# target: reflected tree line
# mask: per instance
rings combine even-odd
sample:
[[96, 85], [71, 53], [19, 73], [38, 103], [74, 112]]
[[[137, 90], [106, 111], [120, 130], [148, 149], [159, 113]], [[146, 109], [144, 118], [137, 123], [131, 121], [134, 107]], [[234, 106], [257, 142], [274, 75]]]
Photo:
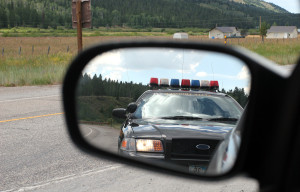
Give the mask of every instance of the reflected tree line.
[[231, 96], [232, 97], [244, 108], [248, 101], [248, 96], [245, 92], [244, 88], [240, 88], [236, 87], [232, 90], [231, 88], [229, 91], [225, 91], [223, 88], [220, 92], [221, 92]]
[[144, 92], [150, 88], [146, 85], [142, 85], [142, 83], [136, 84], [138, 83], [133, 83], [132, 81], [128, 82], [124, 82], [116, 80], [107, 79], [105, 78], [103, 79], [101, 73], [99, 76], [95, 75], [91, 78], [88, 74], [84, 74], [81, 79], [81, 80], [79, 84], [78, 95], [81, 96], [110, 96], [115, 97], [118, 101], [120, 97], [126, 97], [131, 98], [134, 100], [138, 99], [139, 96]]
[[[126, 108], [129, 103], [136, 101], [141, 94], [150, 89], [149, 85], [144, 85], [141, 83], [125, 82], [103, 78], [102, 75], [90, 77], [87, 73], [81, 76], [77, 90], [77, 111], [79, 120], [83, 122], [99, 122], [109, 124], [112, 126], [114, 122], [119, 126], [124, 120], [113, 118], [111, 113], [114, 108]], [[235, 89], [227, 91], [223, 89], [219, 92], [225, 93], [233, 97], [243, 107], [247, 104], [248, 97], [243, 88], [239, 88], [235, 87]]]

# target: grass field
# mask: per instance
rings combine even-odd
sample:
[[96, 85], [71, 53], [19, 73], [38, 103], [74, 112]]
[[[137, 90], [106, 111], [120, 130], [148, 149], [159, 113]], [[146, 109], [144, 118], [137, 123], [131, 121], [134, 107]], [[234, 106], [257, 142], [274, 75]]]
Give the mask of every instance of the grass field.
[[[62, 79], [70, 61], [77, 54], [77, 46], [76, 37], [0, 37], [0, 86], [11, 86], [34, 85], [57, 84], [62, 83]], [[287, 64], [294, 64], [299, 56], [300, 50], [300, 38], [296, 39], [282, 40], [284, 39], [272, 40], [266, 40], [262, 43], [260, 37], [249, 37], [251, 38], [237, 39], [228, 39], [228, 44], [242, 46], [270, 59], [277, 63], [284, 65]], [[121, 31], [119, 32], [108, 32], [111, 33], [136, 33], [136, 36], [132, 35], [126, 36], [116, 36], [112, 35], [106, 36], [87, 36], [83, 38], [84, 47], [90, 46], [90, 45], [107, 41], [113, 41], [145, 39], [172, 39], [172, 35], [164, 32], [163, 35], [151, 35], [151, 32], [131, 32]], [[190, 35], [190, 41], [212, 41], [222, 43], [224, 43], [224, 40], [209, 40], [207, 36], [203, 35]], [[157, 32], [157, 34], [161, 34], [163, 32]], [[143, 35], [139, 35], [139, 33], [143, 33]]]
[[[118, 37], [121, 36], [168, 36], [173, 34], [176, 32], [185, 32], [190, 34], [188, 35], [208, 35], [208, 31], [211, 29], [195, 28], [184, 28], [180, 29], [172, 28], [143, 28], [137, 29], [139, 28], [117, 27], [110, 28], [102, 27], [97, 28], [89, 29], [83, 29], [83, 37], [112, 36]], [[59, 27], [56, 29], [45, 29], [25, 27], [15, 27], [8, 29], [0, 29], [0, 36], [5, 37], [76, 37], [77, 33], [76, 29], [67, 29], [63, 27]]]

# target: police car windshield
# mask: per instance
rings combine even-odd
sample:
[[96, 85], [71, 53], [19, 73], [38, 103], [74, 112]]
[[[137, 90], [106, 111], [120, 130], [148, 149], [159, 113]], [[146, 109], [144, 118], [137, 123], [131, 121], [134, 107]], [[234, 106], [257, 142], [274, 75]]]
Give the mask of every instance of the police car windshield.
[[193, 93], [182, 92], [182, 93], [177, 92], [171, 93], [173, 92], [167, 93], [158, 92], [156, 93], [149, 93], [144, 95], [138, 102], [138, 107], [136, 111], [133, 115], [133, 118], [142, 119], [152, 118], [171, 119], [174, 117], [174, 119], [198, 120], [207, 119], [207, 120], [212, 119], [238, 119], [241, 115], [242, 111], [241, 107], [236, 104], [231, 98], [221, 95], [220, 96], [211, 94]]

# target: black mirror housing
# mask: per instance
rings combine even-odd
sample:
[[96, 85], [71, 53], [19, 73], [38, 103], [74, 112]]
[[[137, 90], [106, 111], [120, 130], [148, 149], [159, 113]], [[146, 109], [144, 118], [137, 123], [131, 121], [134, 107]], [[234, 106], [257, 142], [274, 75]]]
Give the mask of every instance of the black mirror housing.
[[130, 113], [134, 113], [135, 112], [137, 108], [137, 104], [135, 102], [131, 102], [133, 103], [130, 103], [127, 107], [126, 111]]
[[127, 118], [126, 113], [126, 109], [122, 108], [115, 108], [117, 109], [113, 109], [112, 114], [113, 116], [118, 118], [125, 119]]

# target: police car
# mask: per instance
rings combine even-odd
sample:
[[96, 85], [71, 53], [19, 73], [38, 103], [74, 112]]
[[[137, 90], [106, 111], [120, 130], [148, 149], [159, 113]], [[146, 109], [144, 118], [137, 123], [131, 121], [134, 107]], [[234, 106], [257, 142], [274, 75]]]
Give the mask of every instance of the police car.
[[152, 89], [145, 92], [139, 97], [135, 103], [130, 103], [126, 109], [119, 108], [113, 110], [113, 116], [121, 118], [127, 118], [122, 126], [118, 142], [119, 154], [136, 158], [144, 159], [148, 159], [167, 162], [181, 167], [191, 173], [199, 174], [207, 172], [210, 162], [219, 147], [233, 130], [241, 116], [243, 109], [234, 99], [225, 94], [217, 92], [219, 86], [217, 81], [194, 80], [182, 79], [180, 84], [179, 79], [172, 79], [169, 84], [169, 79], [160, 79], [160, 84], [157, 78], [151, 78], [150, 83]]

